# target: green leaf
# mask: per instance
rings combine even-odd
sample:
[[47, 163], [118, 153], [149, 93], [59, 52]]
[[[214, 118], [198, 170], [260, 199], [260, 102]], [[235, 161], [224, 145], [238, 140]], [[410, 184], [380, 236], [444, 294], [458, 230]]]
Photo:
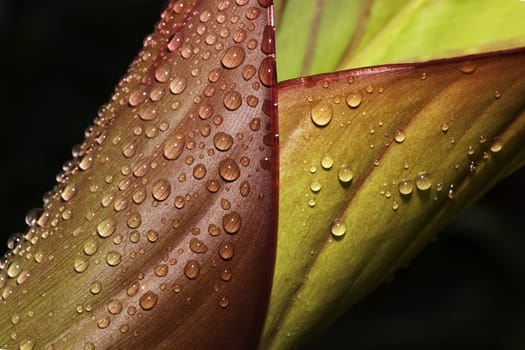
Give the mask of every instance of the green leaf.
[[303, 1], [285, 0], [277, 2], [283, 12], [277, 12], [281, 19], [277, 28], [278, 76], [280, 81], [305, 75], [315, 74], [365, 66], [399, 62], [416, 61], [470, 54], [522, 46], [525, 45], [525, 28], [522, 24], [522, 19], [525, 15], [525, 3], [516, 0], [499, 2], [488, 0], [467, 0], [463, 1], [449, 0], [436, 1], [426, 0], [368, 0], [354, 1], [332, 0], [313, 0]]
[[287, 349], [303, 343], [413, 257], [436, 233], [453, 219], [461, 209], [473, 202], [500, 179], [525, 164], [524, 138], [525, 134], [525, 79], [525, 49], [425, 63], [373, 67], [299, 79], [281, 83], [279, 97], [281, 150], [280, 205], [278, 251], [270, 308], [261, 345], [262, 349]]
[[102, 107], [93, 125], [87, 129], [85, 142], [74, 150], [75, 157], [58, 177], [59, 182], [45, 201], [45, 208], [30, 215], [31, 228], [23, 235], [13, 237], [14, 248], [0, 261], [0, 348], [29, 350], [34, 349], [129, 349], [180, 348], [184, 349], [253, 348], [258, 342], [267, 308], [275, 257], [276, 229], [276, 112], [274, 102], [276, 85], [270, 1], [258, 0], [239, 2], [181, 0], [169, 2], [154, 33], [145, 39], [143, 48], [107, 104]]

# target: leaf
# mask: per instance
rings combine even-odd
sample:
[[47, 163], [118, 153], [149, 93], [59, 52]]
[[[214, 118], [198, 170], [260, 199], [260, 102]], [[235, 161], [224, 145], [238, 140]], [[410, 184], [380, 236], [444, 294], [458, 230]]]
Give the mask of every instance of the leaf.
[[287, 349], [305, 342], [409, 260], [466, 206], [473, 202], [500, 179], [525, 164], [525, 148], [523, 144], [525, 132], [525, 79], [525, 49], [416, 64], [380, 66], [292, 80], [279, 85], [279, 102], [281, 146], [280, 205], [278, 251], [270, 308], [260, 349]]
[[75, 158], [58, 177], [60, 181], [48, 197], [43, 212], [33, 212], [32, 227], [23, 235], [12, 238], [14, 249], [5, 256], [0, 273], [0, 348], [40, 349], [165, 348], [253, 348], [258, 341], [268, 302], [275, 254], [276, 226], [276, 160], [274, 91], [275, 79], [271, 1], [257, 0], [231, 2], [186, 0], [169, 2], [154, 33], [145, 40], [143, 49], [92, 126], [87, 130], [85, 143], [74, 150]]
[[518, 1], [495, 2], [490, 0], [469, 0], [465, 1], [445, 0], [440, 1], [422, 0], [367, 0], [355, 1], [331, 0], [288, 1], [280, 0], [277, 5], [283, 7], [282, 18], [277, 29], [278, 75], [280, 81], [305, 75], [315, 74], [372, 65], [426, 60], [517, 47], [525, 45], [525, 30], [522, 24], [522, 19], [525, 14], [525, 3]]

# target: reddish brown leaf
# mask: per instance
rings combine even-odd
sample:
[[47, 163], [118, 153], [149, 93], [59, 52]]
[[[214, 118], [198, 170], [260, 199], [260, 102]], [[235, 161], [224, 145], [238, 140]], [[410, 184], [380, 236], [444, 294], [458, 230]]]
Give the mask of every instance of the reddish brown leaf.
[[44, 211], [35, 216], [34, 224], [7, 258], [7, 264], [0, 272], [0, 347], [11, 349], [20, 347], [86, 349], [124, 348], [129, 349], [169, 349], [253, 348], [258, 340], [267, 307], [275, 254], [276, 218], [276, 168], [275, 75], [273, 52], [272, 1], [256, 0], [218, 1], [180, 0], [170, 1], [153, 35], [145, 39], [144, 47], [117, 88], [109, 103], [102, 108], [93, 126], [87, 129], [85, 142], [75, 151], [75, 157], [46, 201]]

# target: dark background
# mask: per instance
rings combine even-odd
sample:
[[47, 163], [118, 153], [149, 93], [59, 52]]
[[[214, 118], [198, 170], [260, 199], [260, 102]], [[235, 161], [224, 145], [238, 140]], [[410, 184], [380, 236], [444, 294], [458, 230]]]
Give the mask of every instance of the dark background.
[[[0, 172], [2, 176], [1, 196], [2, 202], [1, 218], [4, 225], [1, 238], [4, 242], [11, 233], [25, 231], [24, 216], [29, 209], [41, 206], [42, 195], [52, 187], [62, 164], [71, 158], [70, 148], [82, 141], [84, 130], [94, 118], [100, 105], [106, 102], [118, 81], [142, 45], [142, 39], [152, 31], [166, 0], [67, 1], [63, 0], [43, 1], [0, 0], [0, 58], [3, 63], [0, 69], [0, 129], [2, 144]], [[409, 268], [398, 272], [392, 281], [383, 285], [350, 311], [308, 348], [355, 349], [525, 349], [525, 239], [523, 225], [525, 190], [525, 171], [522, 170], [501, 183], [477, 204], [466, 212], [417, 257]]]

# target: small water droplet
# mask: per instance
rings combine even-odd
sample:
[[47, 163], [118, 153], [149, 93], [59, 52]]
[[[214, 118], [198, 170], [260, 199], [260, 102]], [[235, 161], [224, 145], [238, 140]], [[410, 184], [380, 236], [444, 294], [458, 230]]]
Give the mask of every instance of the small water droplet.
[[139, 213], [132, 213], [128, 218], [127, 222], [127, 226], [130, 228], [135, 229], [139, 227], [142, 223], [142, 219]]
[[26, 341], [22, 341], [19, 346], [19, 350], [33, 350], [36, 344], [37, 343], [33, 340], [24, 340]]
[[229, 299], [226, 297], [221, 297], [221, 299], [219, 301], [219, 306], [222, 308], [227, 308], [229, 305]]
[[331, 232], [334, 237], [341, 237], [345, 235], [346, 233], [346, 225], [343, 220], [339, 219], [336, 219], [332, 224], [331, 228]]
[[413, 184], [412, 180], [408, 179], [403, 179], [398, 185], [398, 189], [400, 194], [407, 196], [411, 194], [413, 190]]
[[155, 267], [154, 272], [157, 277], [164, 277], [168, 274], [169, 270], [169, 266], [166, 264], [160, 264]]
[[121, 313], [123, 308], [122, 304], [120, 301], [113, 299], [114, 300], [110, 300], [107, 305], [107, 309], [110, 314], [116, 315]]
[[215, 193], [220, 189], [220, 185], [219, 181], [215, 180], [208, 180], [206, 183], [206, 187], [210, 192]]
[[331, 104], [327, 102], [322, 101], [311, 107], [310, 113], [312, 121], [316, 125], [320, 127], [326, 126], [330, 123], [333, 117], [333, 108]]
[[142, 295], [139, 300], [139, 304], [142, 309], [146, 311], [153, 309], [156, 305], [158, 301], [158, 295], [151, 291], [148, 291]]
[[86, 271], [89, 265], [89, 261], [82, 257], [76, 257], [74, 260], [74, 270], [79, 273]]
[[95, 295], [99, 294], [100, 293], [102, 289], [102, 285], [100, 281], [95, 281], [91, 283], [90, 288], [90, 292]]
[[472, 74], [476, 71], [477, 67], [476, 65], [470, 62], [465, 62], [460, 66], [459, 70], [463, 73], [468, 75]]

